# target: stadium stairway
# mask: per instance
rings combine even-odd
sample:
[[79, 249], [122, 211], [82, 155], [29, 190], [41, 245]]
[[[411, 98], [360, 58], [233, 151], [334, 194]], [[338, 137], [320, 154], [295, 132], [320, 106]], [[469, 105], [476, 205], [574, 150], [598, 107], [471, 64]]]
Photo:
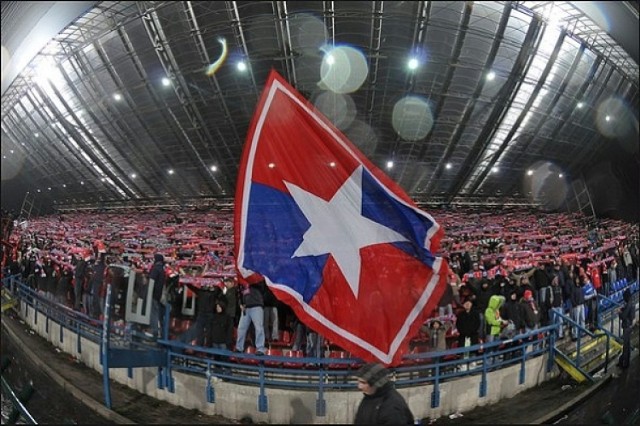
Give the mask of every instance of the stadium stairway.
[[11, 295], [6, 289], [2, 288], [1, 293], [1, 312], [4, 312], [9, 309], [17, 305], [17, 300], [11, 296]]
[[613, 337], [602, 330], [596, 330], [594, 333], [586, 334], [576, 341], [565, 341], [556, 345], [555, 349], [556, 355], [555, 359], [560, 368], [570, 375], [573, 379], [580, 383], [587, 381], [594, 382], [594, 376], [621, 353], [622, 349], [622, 344]]

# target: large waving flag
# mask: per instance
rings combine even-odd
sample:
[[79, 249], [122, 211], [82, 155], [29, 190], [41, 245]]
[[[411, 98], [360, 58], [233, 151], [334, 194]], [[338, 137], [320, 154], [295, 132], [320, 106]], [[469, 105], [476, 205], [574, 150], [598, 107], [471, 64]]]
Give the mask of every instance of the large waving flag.
[[408, 341], [437, 304], [446, 286], [447, 264], [435, 255], [444, 232], [430, 215], [419, 209], [403, 190], [374, 165], [338, 130], [277, 73], [272, 70], [251, 123], [243, 155], [236, 191], [235, 236], [237, 267], [242, 276], [249, 279], [261, 275], [278, 299], [288, 304], [305, 324], [358, 357], [391, 365], [397, 364], [408, 348]]

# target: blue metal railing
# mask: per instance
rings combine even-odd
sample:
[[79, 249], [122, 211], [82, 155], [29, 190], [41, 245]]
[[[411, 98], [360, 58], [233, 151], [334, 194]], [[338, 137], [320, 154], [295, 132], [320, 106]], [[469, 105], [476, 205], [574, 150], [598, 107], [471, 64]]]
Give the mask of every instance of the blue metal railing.
[[[318, 394], [315, 413], [320, 416], [326, 415], [324, 392], [328, 390], [355, 389], [356, 385], [351, 376], [364, 361], [357, 359], [351, 359], [278, 356], [259, 356], [190, 345], [168, 339], [168, 311], [162, 338], [156, 343], [166, 351], [166, 365], [158, 368], [158, 389], [166, 388], [170, 393], [175, 391], [173, 372], [180, 372], [202, 376], [207, 379], [203, 391], [208, 402], [215, 402], [215, 383], [219, 380], [259, 387], [258, 411], [268, 411], [267, 388], [281, 388], [315, 390]], [[527, 371], [526, 360], [548, 353], [547, 371], [551, 371], [554, 363], [554, 351], [548, 349], [555, 346], [557, 326], [551, 325], [509, 339], [439, 352], [425, 352], [406, 355], [401, 365], [391, 369], [397, 387], [405, 387], [432, 384], [433, 388], [430, 398], [431, 407], [436, 408], [440, 403], [440, 386], [442, 382], [470, 375], [480, 375], [479, 396], [484, 397], [487, 393], [489, 372], [510, 365], [519, 365], [519, 383], [524, 383]], [[64, 327], [77, 333], [79, 353], [81, 336], [100, 345], [102, 328], [99, 322], [48, 299], [21, 282], [17, 277], [8, 277], [2, 280], [22, 301], [21, 308], [26, 316], [33, 310], [34, 322], [38, 322], [38, 315], [44, 316], [43, 320], [56, 322]], [[117, 340], [122, 332], [118, 327], [110, 326], [108, 338]], [[189, 354], [184, 351], [191, 351], [200, 355]], [[132, 368], [128, 375], [132, 378]]]
[[[622, 305], [622, 301], [624, 290], [630, 289], [632, 296], [632, 303], [635, 310], [635, 305], [638, 304], [639, 292], [640, 288], [638, 279], [630, 282], [625, 278], [618, 280], [610, 286], [610, 290], [608, 295], [604, 295], [598, 294], [598, 307], [597, 322], [600, 329], [607, 331], [613, 336], [620, 338], [622, 337], [622, 330], [619, 323], [618, 312]], [[609, 330], [605, 330], [608, 322]], [[618, 327], [614, 327], [617, 323]]]

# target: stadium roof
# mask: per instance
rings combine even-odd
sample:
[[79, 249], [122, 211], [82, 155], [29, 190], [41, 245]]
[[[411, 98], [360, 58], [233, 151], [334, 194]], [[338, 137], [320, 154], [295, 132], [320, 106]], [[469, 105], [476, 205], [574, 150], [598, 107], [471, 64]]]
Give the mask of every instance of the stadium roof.
[[[609, 150], [618, 150], [638, 162], [638, 2], [576, 2], [286, 1], [2, 2], [2, 154], [3, 200], [30, 192], [44, 203], [68, 206], [154, 200], [180, 203], [190, 199], [233, 197], [241, 152], [253, 111], [270, 69], [278, 71], [414, 198], [424, 201], [490, 196], [531, 201], [554, 192], [567, 193], [570, 181]], [[210, 66], [217, 68], [211, 77], [205, 73]]]

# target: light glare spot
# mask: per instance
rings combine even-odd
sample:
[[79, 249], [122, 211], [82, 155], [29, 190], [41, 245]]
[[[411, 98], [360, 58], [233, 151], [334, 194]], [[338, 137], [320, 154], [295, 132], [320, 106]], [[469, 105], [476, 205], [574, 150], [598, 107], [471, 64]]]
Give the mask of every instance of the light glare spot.
[[416, 141], [424, 138], [431, 130], [434, 122], [433, 117], [429, 103], [421, 97], [415, 96], [406, 96], [398, 101], [393, 108], [392, 119], [392, 125], [394, 129], [403, 139], [411, 141]]
[[117, 93], [113, 95], [114, 100], [119, 101], [123, 98], [122, 97], [119, 93]]
[[[351, 93], [357, 91], [362, 85], [366, 79], [368, 74], [368, 68], [367, 61], [362, 53], [358, 50], [352, 47], [346, 46], [338, 46], [327, 52], [326, 58], [321, 64], [320, 72], [321, 80], [319, 84], [321, 88], [326, 88], [337, 93]], [[329, 63], [329, 58], [333, 58], [331, 63]]]
[[419, 64], [417, 59], [415, 58], [409, 59], [408, 66], [410, 70], [414, 70], [417, 69]]
[[488, 73], [486, 77], [487, 80], [490, 81], [494, 80], [496, 76], [495, 72], [492, 71]]
[[322, 112], [339, 130], [344, 130], [351, 125], [356, 116], [357, 110], [355, 103], [350, 95], [341, 94], [330, 91], [326, 91], [322, 93], [315, 99], [314, 104], [318, 110]]

